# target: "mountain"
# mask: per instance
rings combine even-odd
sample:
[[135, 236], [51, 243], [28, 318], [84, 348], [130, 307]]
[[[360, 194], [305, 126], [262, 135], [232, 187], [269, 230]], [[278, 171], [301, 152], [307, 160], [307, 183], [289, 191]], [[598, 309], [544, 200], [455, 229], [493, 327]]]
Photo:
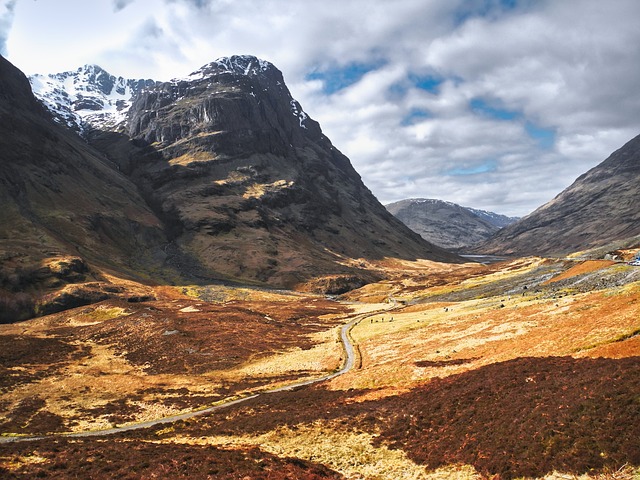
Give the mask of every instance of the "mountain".
[[[114, 167], [112, 163], [69, 129], [53, 121], [50, 114], [33, 96], [27, 78], [4, 58], [0, 58], [0, 200], [0, 320], [19, 319], [32, 314], [38, 309], [42, 312], [71, 305], [75, 306], [105, 296], [109, 282], [89, 266], [107, 270], [117, 270], [123, 275], [135, 277], [142, 270], [149, 271], [163, 267], [165, 254], [162, 247], [167, 243], [163, 225], [139, 194], [135, 185]], [[50, 295], [36, 305], [38, 296], [43, 293]]]
[[461, 259], [424, 241], [386, 211], [364, 185], [347, 158], [336, 149], [288, 91], [279, 69], [254, 57], [220, 58], [185, 78], [166, 82], [123, 80], [91, 65], [66, 74], [32, 77], [42, 104], [35, 100], [26, 77], [3, 58], [0, 73], [2, 102], [0, 196], [3, 207], [0, 217], [0, 302], [13, 307], [12, 319], [89, 302], [119, 292], [127, 298], [141, 296], [111, 285], [113, 276], [147, 281], [205, 283], [220, 280], [339, 293], [381, 277], [380, 266], [386, 258], [419, 259], [457, 262]]
[[638, 207], [640, 164], [640, 136], [637, 136], [613, 153], [604, 161], [578, 178], [574, 183], [552, 200], [519, 221], [503, 229], [487, 242], [477, 247], [478, 251], [485, 253], [531, 255], [562, 255], [604, 246], [610, 243], [640, 235], [640, 211]]
[[490, 212], [463, 207], [453, 203], [434, 199], [407, 199], [386, 205], [387, 210], [426, 240], [447, 249], [454, 250], [459, 250], [483, 241], [487, 239], [501, 228], [517, 219]]
[[78, 132], [82, 132], [87, 128], [113, 128], [124, 122], [133, 97], [144, 88], [155, 85], [154, 80], [132, 79], [126, 79], [112, 75], [96, 65], [86, 65], [74, 71], [44, 75], [38, 74], [28, 77], [34, 93], [53, 114], [55, 119], [59, 122]]
[[270, 63], [251, 56], [234, 56], [209, 63], [187, 77], [145, 88], [133, 99], [124, 130], [94, 130], [88, 134], [89, 142], [103, 152], [129, 174], [162, 219], [170, 226], [176, 246], [198, 261], [190, 268], [202, 276], [214, 271], [224, 278], [298, 288], [310, 279], [325, 275], [356, 275], [356, 284], [365, 282], [372, 274], [360, 268], [358, 259], [377, 260], [395, 258], [457, 261], [454, 256], [425, 242], [387, 212], [366, 187], [346, 156], [333, 146], [316, 122], [308, 116], [287, 89], [281, 72]]

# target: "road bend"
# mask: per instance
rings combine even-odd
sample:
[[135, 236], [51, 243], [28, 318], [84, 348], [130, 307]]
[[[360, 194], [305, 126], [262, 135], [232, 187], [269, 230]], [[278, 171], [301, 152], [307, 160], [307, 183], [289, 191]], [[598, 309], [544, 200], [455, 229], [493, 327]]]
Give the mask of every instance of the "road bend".
[[345, 374], [354, 367], [356, 359], [355, 351], [350, 334], [351, 329], [362, 320], [381, 312], [377, 311], [359, 315], [341, 327], [340, 335], [345, 359], [340, 369], [336, 372], [319, 377], [300, 381], [276, 388], [267, 389], [245, 397], [226, 399], [215, 405], [202, 409], [152, 420], [100, 430], [80, 432], [52, 434], [35, 436], [0, 436], [0, 443], [6, 443], [39, 440], [49, 438], [79, 438], [110, 435], [185, 420], [204, 415], [242, 403], [255, 398], [273, 393], [293, 390], [297, 388], [329, 380]]

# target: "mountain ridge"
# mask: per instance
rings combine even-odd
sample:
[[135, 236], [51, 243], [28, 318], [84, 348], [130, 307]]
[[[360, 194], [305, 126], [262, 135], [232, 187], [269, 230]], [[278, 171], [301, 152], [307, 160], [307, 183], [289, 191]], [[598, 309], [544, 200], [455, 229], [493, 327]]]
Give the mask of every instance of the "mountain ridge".
[[113, 76], [97, 65], [84, 65], [76, 70], [52, 74], [36, 74], [28, 77], [35, 95], [52, 113], [57, 121], [77, 132], [82, 133], [88, 128], [115, 127], [124, 122], [132, 97], [142, 89], [156, 83], [152, 80], [130, 79]]
[[162, 281], [162, 272], [173, 274], [164, 264], [166, 239], [163, 226], [138, 193], [138, 189], [107, 160], [71, 130], [53, 121], [51, 115], [33, 96], [26, 76], [5, 59], [0, 57], [0, 173], [0, 289], [0, 321], [23, 319], [38, 313], [50, 312], [97, 301], [110, 296], [126, 295], [125, 291], [114, 285], [100, 272], [117, 271], [123, 277], [143, 279], [145, 271], [157, 271], [157, 281]]
[[[126, 136], [143, 149], [123, 155], [104, 142], [105, 153], [117, 163], [135, 157], [132, 177], [158, 207], [162, 218], [171, 218], [183, 248], [201, 255], [203, 249], [215, 245], [215, 259], [205, 254], [204, 263], [224, 271], [232, 278], [252, 277], [288, 285], [297, 284], [321, 270], [333, 274], [347, 274], [354, 271], [371, 276], [346, 259], [425, 258], [457, 261], [453, 256], [426, 243], [387, 212], [364, 184], [350, 162], [323, 133], [318, 123], [308, 116], [286, 87], [282, 73], [274, 65], [251, 56], [234, 56], [207, 64], [187, 78], [158, 84], [142, 91], [134, 101], [129, 112]], [[91, 141], [98, 147], [99, 133]]]

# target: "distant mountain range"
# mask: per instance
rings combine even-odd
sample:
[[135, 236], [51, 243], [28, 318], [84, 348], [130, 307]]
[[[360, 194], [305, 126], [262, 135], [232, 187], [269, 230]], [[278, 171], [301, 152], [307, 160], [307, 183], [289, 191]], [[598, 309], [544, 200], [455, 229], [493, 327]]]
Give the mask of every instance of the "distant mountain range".
[[387, 210], [426, 240], [449, 250], [460, 250], [484, 241], [489, 238], [502, 228], [516, 221], [517, 217], [509, 217], [491, 212], [464, 207], [454, 203], [433, 199], [408, 199], [386, 205]]
[[637, 136], [613, 153], [604, 161], [581, 176], [569, 187], [552, 200], [517, 222], [504, 228], [485, 243], [475, 247], [478, 252], [494, 254], [558, 256], [605, 246], [610, 243], [628, 240], [630, 246], [638, 246], [640, 242], [640, 219], [640, 136]]

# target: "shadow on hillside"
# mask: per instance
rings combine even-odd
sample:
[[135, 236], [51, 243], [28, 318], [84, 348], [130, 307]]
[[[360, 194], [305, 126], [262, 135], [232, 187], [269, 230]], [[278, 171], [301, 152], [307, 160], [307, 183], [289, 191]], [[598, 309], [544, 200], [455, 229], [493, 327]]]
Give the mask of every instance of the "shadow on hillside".
[[[277, 480], [294, 478], [303, 480], [344, 479], [342, 475], [316, 463], [293, 458], [282, 458], [254, 447], [228, 449], [205, 445], [160, 444], [152, 443], [110, 442], [107, 449], [103, 443], [63, 439], [49, 439], [17, 444], [0, 445], [0, 451], [10, 468], [4, 468], [0, 463], [0, 475], [3, 479], [64, 478], [116, 478], [129, 479], [146, 478], [197, 479], [239, 479], [244, 478]], [[38, 462], [23, 462], [24, 455], [33, 455], [34, 448], [38, 453]]]
[[311, 424], [317, 420], [336, 420], [348, 430], [381, 431], [376, 443], [405, 451], [411, 459], [432, 469], [452, 464], [471, 464], [483, 475], [508, 479], [525, 476], [539, 477], [554, 471], [576, 474], [591, 473], [619, 468], [625, 465], [640, 466], [640, 356], [621, 359], [556, 357], [535, 358], [527, 357], [491, 365], [450, 377], [436, 379], [405, 394], [374, 401], [356, 402], [362, 391], [344, 392], [310, 388], [291, 393], [271, 394], [214, 415], [196, 425], [183, 427], [193, 435], [258, 433], [272, 430], [283, 425]]

